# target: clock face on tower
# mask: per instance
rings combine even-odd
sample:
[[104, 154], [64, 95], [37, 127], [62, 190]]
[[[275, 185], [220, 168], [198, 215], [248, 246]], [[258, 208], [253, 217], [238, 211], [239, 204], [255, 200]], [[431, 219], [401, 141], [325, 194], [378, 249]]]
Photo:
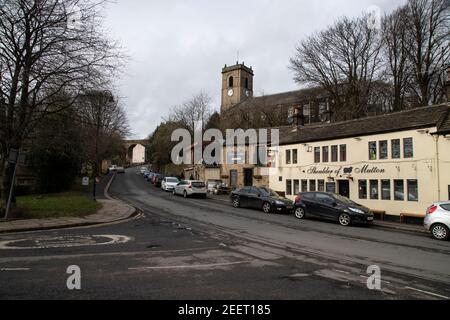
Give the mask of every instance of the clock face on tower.
[[228, 95], [229, 97], [233, 96], [234, 92], [234, 90], [233, 89], [229, 89], [228, 91]]

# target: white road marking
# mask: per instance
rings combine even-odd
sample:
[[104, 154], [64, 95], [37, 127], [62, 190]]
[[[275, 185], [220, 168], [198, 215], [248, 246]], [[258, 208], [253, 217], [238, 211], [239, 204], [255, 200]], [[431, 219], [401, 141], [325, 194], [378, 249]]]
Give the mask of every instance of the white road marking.
[[[68, 248], [86, 246], [100, 246], [116, 244], [121, 244], [129, 242], [132, 238], [126, 236], [116, 235], [94, 235], [92, 236], [87, 236], [59, 237], [40, 237], [28, 239], [21, 239], [5, 241], [0, 242], [0, 250], [23, 250], [38, 249], [61, 248]], [[36, 244], [33, 246], [26, 246], [22, 247], [14, 246], [11, 244], [23, 242], [25, 241], [32, 241]], [[105, 238], [110, 240], [105, 242], [95, 242], [95, 238]]]
[[224, 263], [211, 264], [197, 265], [173, 266], [168, 266], [150, 267], [146, 267], [128, 268], [128, 270], [133, 271], [157, 270], [172, 269], [188, 269], [205, 268], [209, 268], [227, 266], [242, 264], [246, 264], [254, 261], [240, 261], [242, 262]]
[[350, 275], [350, 272], [339, 270], [335, 269], [336, 272], [345, 274]]
[[2, 272], [11, 271], [30, 271], [30, 268], [0, 268], [1, 273]]
[[425, 294], [433, 296], [444, 299], [449, 300], [450, 300], [450, 297], [445, 296], [430, 292], [414, 288], [410, 287], [405, 287], [405, 289], [407, 289], [419, 292]]

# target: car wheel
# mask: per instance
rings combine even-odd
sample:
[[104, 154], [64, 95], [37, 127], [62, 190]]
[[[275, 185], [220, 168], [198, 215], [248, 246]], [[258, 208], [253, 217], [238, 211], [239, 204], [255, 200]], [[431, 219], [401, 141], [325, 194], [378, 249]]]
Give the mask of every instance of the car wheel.
[[434, 224], [431, 229], [432, 235], [434, 239], [443, 241], [449, 239], [450, 233], [449, 229], [444, 225], [442, 224]]
[[184, 198], [185, 198], [189, 197], [188, 196], [186, 191], [185, 190], [183, 194]]
[[240, 206], [240, 202], [238, 198], [234, 198], [232, 202], [234, 208], [239, 208]]
[[272, 212], [272, 207], [270, 203], [266, 202], [263, 205], [263, 212], [267, 214], [273, 213]]
[[296, 207], [295, 213], [295, 217], [299, 219], [304, 219], [305, 217], [305, 211], [302, 207], [298, 207], [297, 209]]
[[349, 226], [351, 224], [351, 220], [350, 216], [346, 213], [342, 213], [339, 217], [339, 221], [340, 225], [345, 226]]

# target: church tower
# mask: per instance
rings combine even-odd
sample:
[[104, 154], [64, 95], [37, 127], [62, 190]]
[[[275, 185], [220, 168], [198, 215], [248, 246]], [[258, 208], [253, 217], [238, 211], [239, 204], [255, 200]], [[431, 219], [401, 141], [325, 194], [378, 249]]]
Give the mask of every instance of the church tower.
[[240, 64], [238, 62], [233, 66], [225, 66], [222, 70], [222, 92], [221, 113], [223, 113], [230, 109], [233, 106], [243, 101], [244, 100], [253, 96], [253, 79], [254, 75], [253, 71], [251, 67], [247, 67], [244, 63]]

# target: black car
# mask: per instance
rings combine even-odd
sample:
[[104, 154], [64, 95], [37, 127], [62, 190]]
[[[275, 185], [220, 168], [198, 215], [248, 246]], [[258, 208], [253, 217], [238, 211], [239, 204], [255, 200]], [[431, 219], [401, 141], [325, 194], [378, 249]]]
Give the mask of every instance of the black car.
[[374, 216], [370, 209], [358, 204], [347, 198], [333, 193], [313, 192], [307, 192], [305, 193], [299, 193], [295, 201], [295, 215], [298, 219], [302, 219], [306, 217], [312, 217], [339, 222], [343, 226], [348, 226], [352, 223], [360, 223], [369, 224], [373, 223]]
[[231, 199], [232, 203], [235, 208], [244, 207], [258, 209], [262, 210], [267, 214], [275, 212], [291, 212], [294, 208], [293, 201], [286, 198], [282, 197], [272, 190], [268, 188], [264, 187], [245, 187], [231, 192]]

